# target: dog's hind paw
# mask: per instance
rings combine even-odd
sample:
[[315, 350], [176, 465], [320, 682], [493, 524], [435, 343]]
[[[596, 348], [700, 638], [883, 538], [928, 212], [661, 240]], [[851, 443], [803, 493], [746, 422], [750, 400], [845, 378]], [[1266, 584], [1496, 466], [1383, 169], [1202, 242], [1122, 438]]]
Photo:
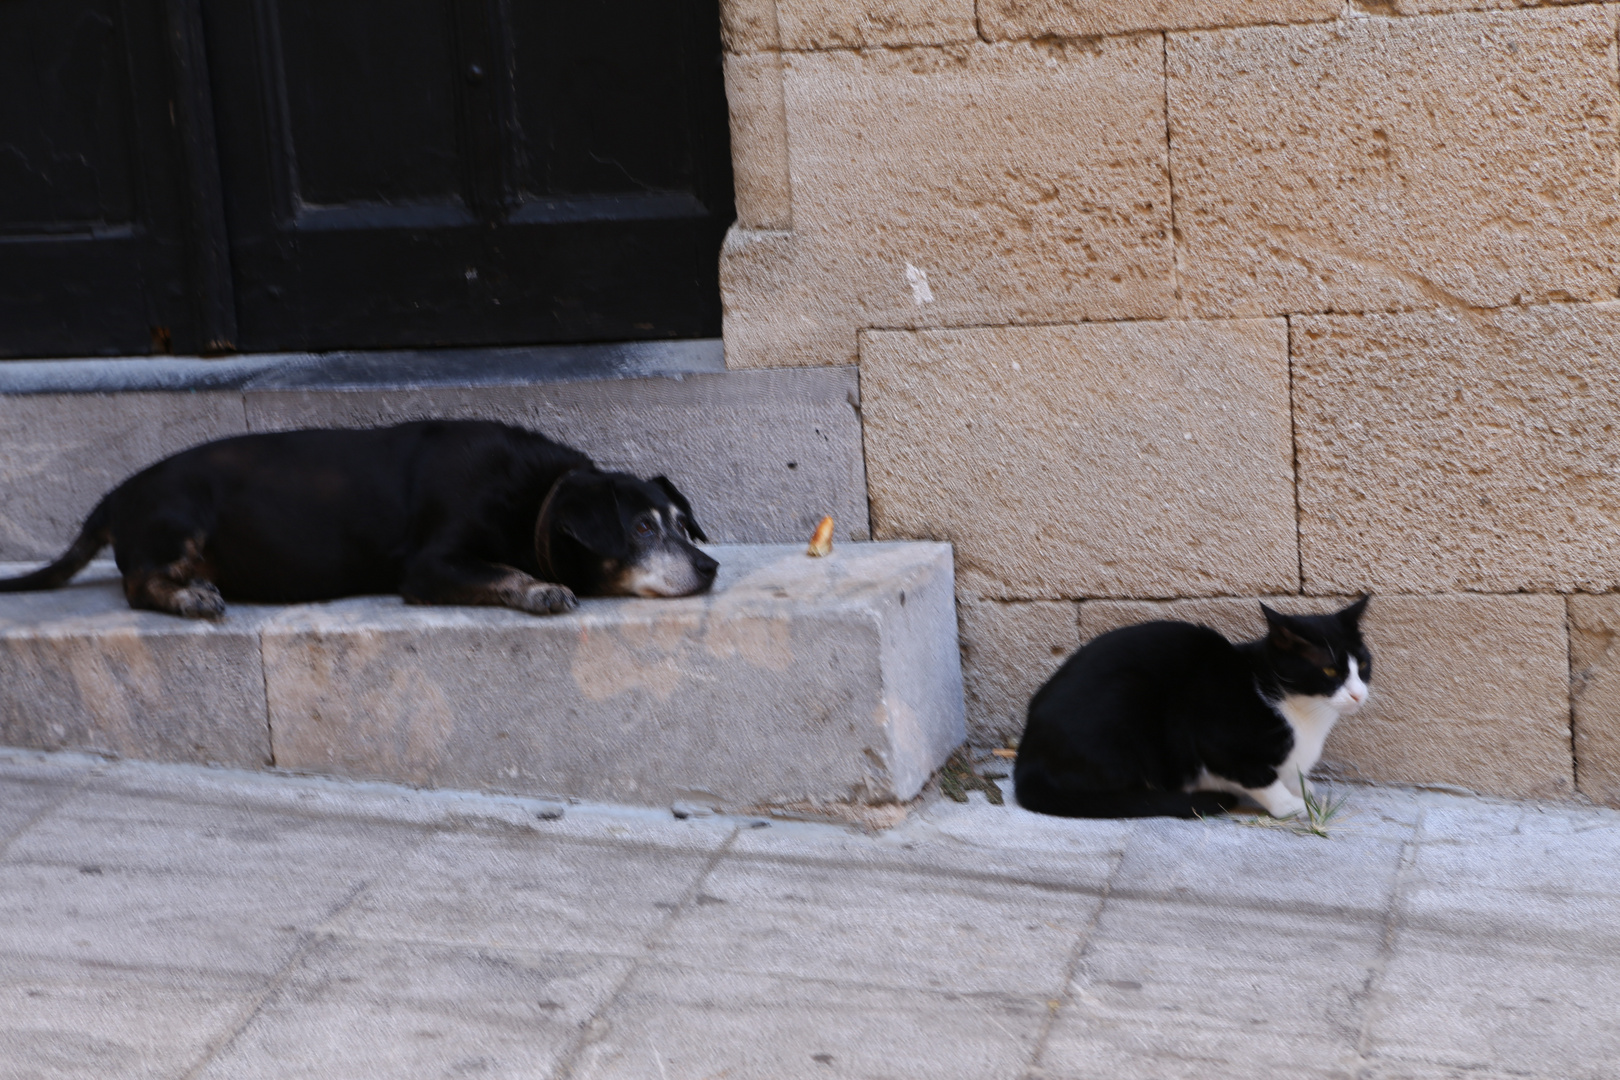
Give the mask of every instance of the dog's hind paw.
[[226, 609], [225, 601], [217, 588], [213, 583], [205, 581], [195, 581], [173, 592], [174, 610], [176, 614], [193, 618], [218, 619], [224, 616]]
[[574, 593], [565, 586], [546, 583], [539, 583], [527, 587], [518, 593], [512, 606], [520, 610], [534, 614], [557, 614], [571, 611], [578, 607], [578, 601]]

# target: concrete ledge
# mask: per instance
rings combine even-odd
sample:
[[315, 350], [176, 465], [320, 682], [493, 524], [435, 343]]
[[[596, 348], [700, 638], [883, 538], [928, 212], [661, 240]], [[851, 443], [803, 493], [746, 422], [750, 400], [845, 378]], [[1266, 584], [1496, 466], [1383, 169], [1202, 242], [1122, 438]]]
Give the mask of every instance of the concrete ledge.
[[371, 597], [292, 607], [235, 606], [222, 624], [208, 625], [126, 610], [112, 567], [98, 563], [81, 583], [53, 593], [0, 596], [0, 744], [52, 749], [77, 748], [172, 761], [214, 761], [418, 783], [660, 805], [684, 799], [734, 809], [781, 805], [878, 804], [910, 799], [965, 735], [954, 609], [951, 548], [937, 543], [841, 544], [828, 559], [810, 559], [796, 546], [715, 546], [722, 568], [715, 594], [677, 600], [586, 600], [573, 615], [542, 619], [500, 609], [407, 607], [395, 597]]
[[144, 392], [193, 392], [209, 390], [332, 389], [390, 389], [498, 385], [625, 378], [668, 377], [725, 371], [723, 348], [719, 339], [573, 345], [458, 349], [246, 354], [207, 359], [196, 357], [134, 357], [6, 361], [0, 364], [0, 394], [94, 394]]
[[[261, 655], [255, 616], [239, 616], [217, 626], [127, 608], [111, 564], [97, 564], [84, 574], [84, 583], [53, 592], [0, 596], [0, 744], [52, 749], [80, 748], [151, 760], [261, 767], [271, 762]], [[0, 567], [6, 577], [24, 568], [15, 564]]]

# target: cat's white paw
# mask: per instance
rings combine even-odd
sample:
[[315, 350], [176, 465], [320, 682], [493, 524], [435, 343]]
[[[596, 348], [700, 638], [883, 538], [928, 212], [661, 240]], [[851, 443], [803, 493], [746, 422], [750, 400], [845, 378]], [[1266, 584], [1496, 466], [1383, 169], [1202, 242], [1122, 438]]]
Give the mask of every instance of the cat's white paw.
[[1303, 798], [1289, 790], [1280, 779], [1264, 789], [1248, 789], [1247, 794], [1257, 802], [1273, 816], [1279, 818], [1303, 814], [1307, 808]]

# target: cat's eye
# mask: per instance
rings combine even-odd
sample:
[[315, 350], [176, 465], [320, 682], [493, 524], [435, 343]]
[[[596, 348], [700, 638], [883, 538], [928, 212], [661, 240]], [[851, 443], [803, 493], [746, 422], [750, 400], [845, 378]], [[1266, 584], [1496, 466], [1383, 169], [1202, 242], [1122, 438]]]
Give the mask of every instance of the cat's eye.
[[1336, 677], [1338, 674], [1338, 670], [1334, 667], [1324, 667], [1322, 670], [1325, 675], [1329, 677]]

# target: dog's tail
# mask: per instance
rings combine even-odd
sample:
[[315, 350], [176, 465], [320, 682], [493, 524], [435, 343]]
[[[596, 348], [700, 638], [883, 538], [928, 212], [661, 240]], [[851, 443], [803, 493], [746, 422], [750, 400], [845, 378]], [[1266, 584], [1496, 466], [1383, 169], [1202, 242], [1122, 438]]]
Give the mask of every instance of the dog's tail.
[[22, 576], [0, 580], [0, 593], [23, 592], [53, 589], [65, 584], [85, 566], [111, 539], [107, 500], [103, 499], [90, 514], [77, 537], [65, 553], [49, 565]]

